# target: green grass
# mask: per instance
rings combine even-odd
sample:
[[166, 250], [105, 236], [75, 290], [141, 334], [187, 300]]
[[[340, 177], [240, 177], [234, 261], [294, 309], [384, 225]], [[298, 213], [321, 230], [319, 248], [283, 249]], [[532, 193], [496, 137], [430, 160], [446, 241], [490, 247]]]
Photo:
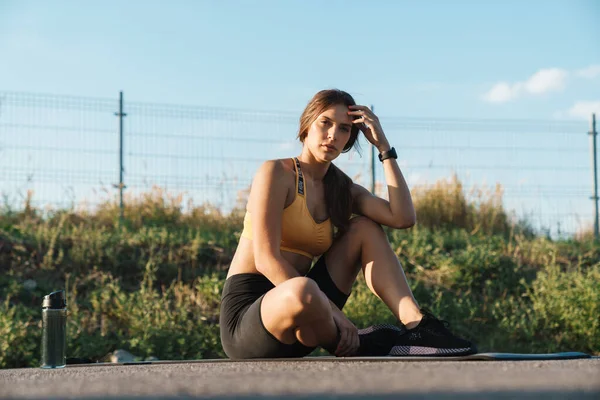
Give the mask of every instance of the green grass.
[[[66, 289], [68, 304], [68, 357], [87, 357], [100, 360], [116, 349], [125, 349], [143, 358], [154, 356], [160, 359], [192, 359], [225, 357], [219, 343], [218, 308], [223, 280], [241, 232], [243, 213], [237, 210], [226, 216], [208, 205], [193, 208], [182, 204], [181, 196], [172, 196], [157, 188], [139, 198], [126, 198], [125, 221], [119, 224], [119, 211], [115, 202], [106, 202], [94, 213], [61, 210], [43, 213], [31, 207], [31, 194], [21, 209], [15, 210], [5, 205], [0, 213], [0, 368], [34, 367], [39, 365], [41, 330], [41, 300], [45, 294], [58, 289]], [[517, 221], [502, 208], [501, 187], [465, 194], [459, 181], [454, 178], [427, 188], [413, 188], [413, 196], [418, 218], [418, 225], [408, 230], [386, 230], [391, 244], [402, 264], [419, 303], [451, 322], [454, 331], [475, 340], [482, 351], [546, 352], [565, 351], [600, 353], [600, 245], [586, 232], [575, 239], [556, 241], [535, 234], [526, 221]], [[394, 323], [391, 313], [367, 288], [361, 275], [357, 281], [344, 311], [358, 327], [385, 322]]]

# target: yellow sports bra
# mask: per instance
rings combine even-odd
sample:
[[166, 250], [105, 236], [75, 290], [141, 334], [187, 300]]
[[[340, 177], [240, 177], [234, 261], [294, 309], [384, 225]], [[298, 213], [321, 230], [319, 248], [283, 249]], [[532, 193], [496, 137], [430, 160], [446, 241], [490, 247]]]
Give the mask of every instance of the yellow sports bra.
[[[289, 206], [284, 208], [282, 218], [282, 231], [280, 249], [291, 252], [303, 255], [312, 259], [326, 252], [333, 242], [333, 228], [330, 218], [320, 223], [316, 223], [309, 211], [307, 206], [305, 188], [303, 176], [298, 159], [293, 158], [296, 175], [296, 195], [293, 202]], [[252, 240], [252, 228], [250, 212], [246, 211], [243, 230], [241, 236]]]

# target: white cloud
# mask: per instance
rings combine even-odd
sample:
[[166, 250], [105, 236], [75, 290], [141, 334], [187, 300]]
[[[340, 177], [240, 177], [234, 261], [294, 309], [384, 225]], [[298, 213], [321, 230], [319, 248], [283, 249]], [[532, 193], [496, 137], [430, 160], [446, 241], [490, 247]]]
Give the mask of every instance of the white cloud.
[[597, 119], [600, 117], [600, 101], [578, 101], [567, 111], [567, 115], [573, 117], [582, 118], [588, 120], [590, 119], [592, 113], [596, 113]]
[[484, 99], [489, 102], [495, 103], [499, 103], [506, 102], [516, 97], [517, 97], [519, 88], [514, 85], [505, 82], [501, 82], [496, 84], [484, 95]]
[[542, 69], [535, 73], [525, 81], [512, 83], [504, 82], [496, 83], [489, 91], [484, 94], [483, 99], [489, 102], [496, 103], [503, 103], [518, 98], [524, 93], [534, 95], [538, 95], [554, 91], [560, 91], [564, 89], [568, 73], [565, 69], [554, 68]]
[[600, 65], [591, 65], [591, 66], [581, 69], [576, 72], [576, 74], [580, 77], [588, 79], [593, 79], [600, 76]]
[[553, 91], [559, 91], [563, 89], [568, 75], [567, 71], [556, 68], [551, 69], [544, 69], [540, 70], [534, 74], [523, 84], [526, 91], [532, 94], [541, 94]]

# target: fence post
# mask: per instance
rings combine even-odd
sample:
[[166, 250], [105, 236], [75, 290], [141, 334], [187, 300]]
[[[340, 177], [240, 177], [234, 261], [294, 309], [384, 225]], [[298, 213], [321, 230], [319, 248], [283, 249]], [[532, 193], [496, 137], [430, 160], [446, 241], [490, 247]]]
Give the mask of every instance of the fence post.
[[123, 180], [123, 173], [124, 169], [123, 164], [123, 119], [127, 114], [123, 112], [123, 93], [124, 92], [120, 91], [119, 106], [119, 111], [114, 114], [119, 117], [119, 184], [113, 186], [119, 189], [119, 208], [120, 206], [119, 222], [122, 224], [124, 217], [123, 190], [125, 187]]
[[589, 132], [590, 137], [592, 165], [593, 171], [592, 170], [593, 182], [593, 195], [591, 198], [594, 202], [594, 236], [596, 240], [599, 238], [599, 225], [598, 192], [597, 169], [597, 143], [596, 136], [597, 138], [596, 125], [596, 116], [593, 112], [591, 120], [591, 128]]
[[[371, 171], [371, 192], [374, 196], [375, 194], [375, 184], [376, 180], [375, 173], [375, 149], [373, 145], [370, 146], [371, 149], [370, 158], [371, 167], [370, 165]], [[371, 111], [374, 111], [374, 107], [375, 106], [371, 105], [370, 106]]]

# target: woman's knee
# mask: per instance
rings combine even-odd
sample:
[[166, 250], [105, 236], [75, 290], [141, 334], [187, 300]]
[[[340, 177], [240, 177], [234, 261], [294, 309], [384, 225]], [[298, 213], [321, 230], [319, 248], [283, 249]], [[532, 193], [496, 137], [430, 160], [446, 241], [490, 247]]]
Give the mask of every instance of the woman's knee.
[[369, 236], [376, 233], [383, 233], [383, 229], [381, 225], [376, 222], [365, 216], [356, 216], [350, 220], [349, 233]]
[[284, 296], [284, 302], [292, 314], [299, 315], [307, 313], [318, 312], [329, 306], [326, 295], [322, 292], [315, 281], [306, 277], [295, 277], [286, 282], [286, 288]]

